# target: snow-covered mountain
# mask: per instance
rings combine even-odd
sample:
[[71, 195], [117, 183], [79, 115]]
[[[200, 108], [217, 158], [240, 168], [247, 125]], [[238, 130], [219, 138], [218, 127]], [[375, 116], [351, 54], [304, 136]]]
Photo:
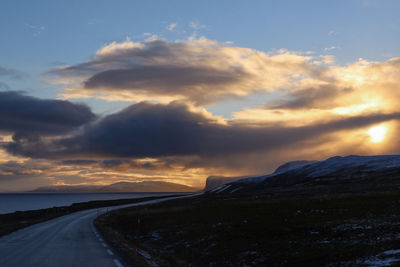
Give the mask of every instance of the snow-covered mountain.
[[275, 171], [274, 174], [285, 172], [290, 170], [293, 169], [307, 165], [317, 162], [318, 161], [312, 161], [302, 160], [300, 161], [294, 161], [288, 162], [279, 166]]
[[[270, 175], [251, 177], [252, 178], [242, 176], [240, 177], [235, 177], [213, 176], [209, 176], [206, 181], [206, 185], [205, 186], [204, 191], [211, 191], [215, 189], [220, 188], [221, 186], [235, 181], [247, 179], [249, 181], [263, 177], [266, 177], [272, 175], [271, 173]], [[296, 161], [288, 162], [284, 164], [279, 166], [274, 172], [273, 174], [277, 174], [280, 173], [296, 168], [309, 164], [316, 162], [317, 161], [309, 161], [304, 160], [300, 161]]]
[[291, 163], [287, 163], [278, 168], [274, 173], [268, 175], [256, 177], [251, 177], [239, 180], [235, 182], [224, 185], [223, 188], [218, 188], [214, 191], [223, 192], [232, 192], [261, 191], [269, 188], [286, 187], [294, 186], [301, 187], [320, 185], [329, 185], [348, 184], [358, 182], [375, 182], [377, 187], [384, 184], [388, 185], [388, 182], [394, 186], [400, 185], [400, 155], [362, 156], [351, 155], [344, 157], [336, 156], [323, 161], [313, 162], [300, 161], [304, 164]]

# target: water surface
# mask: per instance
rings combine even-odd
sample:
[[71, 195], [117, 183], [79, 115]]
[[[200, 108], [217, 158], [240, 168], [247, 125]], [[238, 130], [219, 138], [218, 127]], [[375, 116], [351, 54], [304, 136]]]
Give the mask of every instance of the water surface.
[[91, 201], [94, 200], [106, 200], [125, 199], [149, 197], [153, 196], [174, 195], [178, 193], [4, 193], [0, 195], [0, 214], [9, 213], [17, 211], [35, 210], [38, 209], [49, 208], [59, 206], [68, 206], [74, 203]]

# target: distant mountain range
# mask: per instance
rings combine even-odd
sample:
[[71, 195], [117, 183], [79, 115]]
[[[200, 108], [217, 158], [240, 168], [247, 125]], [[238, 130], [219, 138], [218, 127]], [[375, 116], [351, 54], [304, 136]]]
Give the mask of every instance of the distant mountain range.
[[[323, 161], [309, 161], [305, 160], [288, 162], [280, 166], [271, 174], [253, 177], [233, 177], [211, 176], [207, 178], [206, 185], [204, 191], [215, 193], [254, 193], [276, 191], [305, 190], [310, 189], [324, 191], [324, 190], [341, 192], [352, 191], [368, 191], [400, 189], [400, 155], [364, 156], [351, 155], [344, 157], [336, 156]], [[200, 191], [200, 189], [174, 183], [155, 181], [147, 181], [143, 182], [120, 182], [104, 186], [87, 185], [83, 186], [53, 186], [41, 187], [28, 192], [41, 193], [76, 193], [99, 192], [193, 192]]]
[[198, 189], [180, 184], [158, 181], [146, 181], [142, 182], [120, 182], [112, 184], [105, 186], [87, 185], [67, 186], [52, 186], [40, 187], [36, 189], [28, 192], [37, 193], [72, 193], [107, 192], [192, 192], [199, 191]]
[[303, 161], [289, 162], [280, 166], [274, 173], [262, 176], [242, 178], [219, 186], [209, 191], [216, 193], [246, 193], [279, 192], [294, 190], [300, 191], [315, 190], [322, 192], [347, 192], [397, 190], [400, 188], [400, 155], [364, 156], [351, 155], [344, 157], [336, 156], [323, 161]]

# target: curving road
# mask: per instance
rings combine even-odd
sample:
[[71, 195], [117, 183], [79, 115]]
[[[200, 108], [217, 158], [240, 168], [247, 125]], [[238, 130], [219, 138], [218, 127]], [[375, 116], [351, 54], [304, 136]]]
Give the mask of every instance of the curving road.
[[[105, 212], [107, 208], [80, 211], [22, 229], [0, 238], [0, 266], [4, 267], [9, 266], [104, 266], [122, 266], [121, 261], [111, 248], [103, 241], [93, 226], [93, 220], [97, 217], [99, 213]], [[173, 199], [191, 197], [200, 194], [192, 194], [183, 196], [167, 198], [113, 207], [109, 207], [108, 210], [112, 210], [126, 207], [151, 204]]]

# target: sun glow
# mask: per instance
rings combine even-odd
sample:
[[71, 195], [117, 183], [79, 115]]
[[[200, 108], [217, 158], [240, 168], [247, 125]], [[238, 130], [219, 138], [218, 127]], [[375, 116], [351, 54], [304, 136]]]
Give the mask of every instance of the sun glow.
[[367, 103], [365, 104], [353, 105], [344, 107], [340, 107], [332, 109], [332, 113], [337, 114], [345, 115], [349, 114], [353, 114], [360, 113], [363, 111], [368, 109], [369, 110], [380, 107], [378, 103]]
[[373, 127], [368, 130], [368, 134], [370, 135], [370, 141], [376, 143], [382, 142], [385, 138], [387, 131], [387, 127], [383, 125], [381, 125]]

